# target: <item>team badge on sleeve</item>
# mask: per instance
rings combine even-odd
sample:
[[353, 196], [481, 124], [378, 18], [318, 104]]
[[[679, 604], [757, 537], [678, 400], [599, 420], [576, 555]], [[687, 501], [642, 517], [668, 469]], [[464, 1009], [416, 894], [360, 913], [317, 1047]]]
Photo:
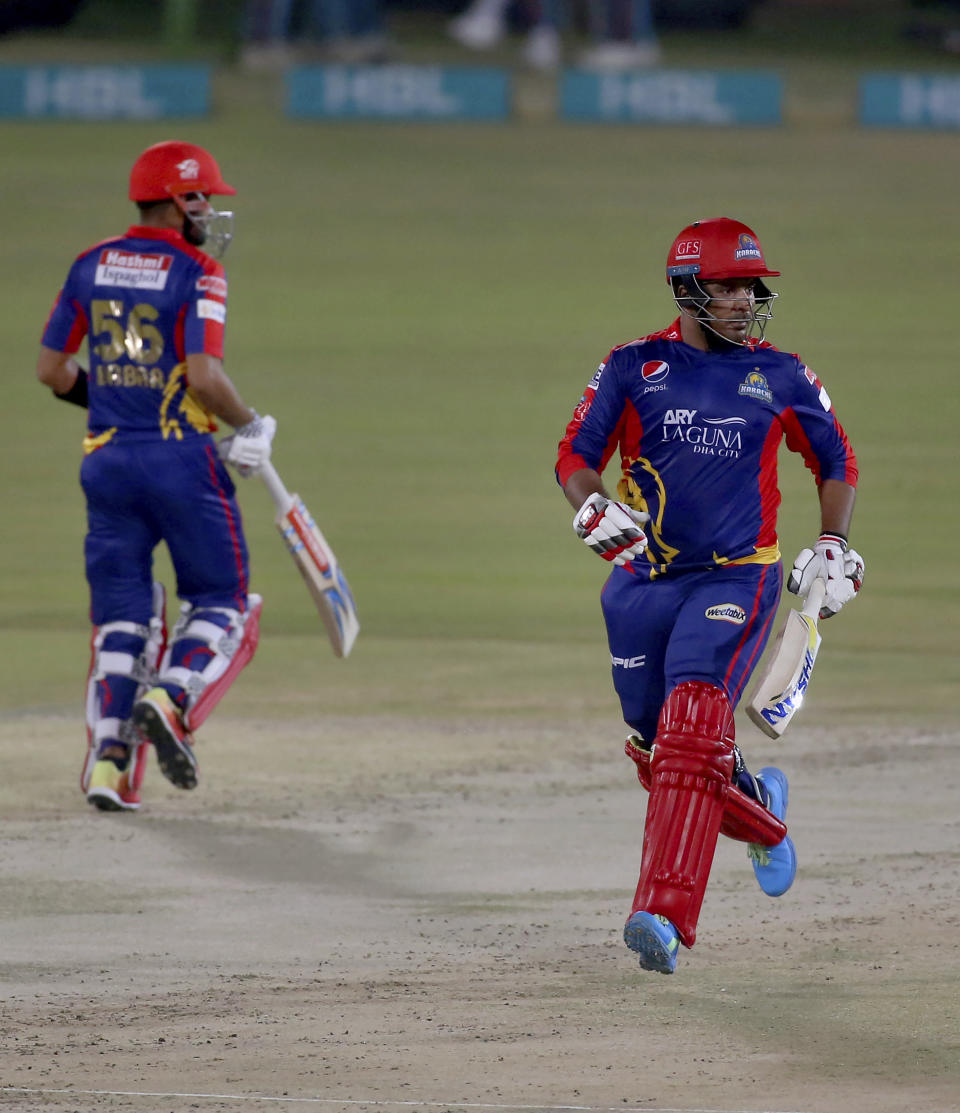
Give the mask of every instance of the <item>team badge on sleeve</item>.
[[226, 306], [221, 302], [206, 298], [197, 301], [197, 313], [200, 318], [212, 320], [220, 324], [224, 324], [226, 317]]
[[802, 371], [805, 378], [811, 386], [818, 391], [818, 399], [823, 408], [826, 412], [830, 412], [832, 405], [829, 395], [817, 376], [808, 365], [803, 365]]
[[196, 288], [199, 291], [208, 293], [212, 297], [226, 300], [228, 290], [227, 281], [224, 277], [213, 275], [202, 275], [197, 279]]

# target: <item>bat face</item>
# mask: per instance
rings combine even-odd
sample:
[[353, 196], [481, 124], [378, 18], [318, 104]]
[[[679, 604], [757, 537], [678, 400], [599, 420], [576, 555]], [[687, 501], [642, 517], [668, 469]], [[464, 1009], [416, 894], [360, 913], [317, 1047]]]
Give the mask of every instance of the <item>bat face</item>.
[[359, 622], [351, 590], [333, 552], [298, 495], [293, 495], [289, 509], [277, 518], [276, 524], [313, 598], [337, 656], [344, 657], [348, 655], [359, 630]]
[[798, 611], [790, 611], [770, 662], [760, 679], [746, 708], [749, 717], [768, 736], [779, 739], [802, 703], [809, 684], [813, 668], [821, 642], [815, 618]]
[[290, 552], [299, 560], [312, 565], [323, 579], [333, 586], [333, 566], [335, 558], [316, 526], [309, 512], [298, 495], [294, 495], [292, 507], [278, 521], [278, 525]]

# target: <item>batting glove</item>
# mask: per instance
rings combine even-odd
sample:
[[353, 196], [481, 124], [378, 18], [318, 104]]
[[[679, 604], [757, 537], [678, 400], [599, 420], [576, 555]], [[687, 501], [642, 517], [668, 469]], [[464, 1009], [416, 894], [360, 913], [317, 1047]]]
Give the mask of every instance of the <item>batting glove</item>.
[[237, 428], [234, 434], [222, 439], [217, 447], [221, 458], [236, 468], [241, 476], [246, 477], [256, 474], [260, 467], [270, 459], [272, 442], [276, 429], [276, 420], [271, 416], [260, 417], [254, 410], [254, 417], [250, 422]]
[[823, 579], [826, 585], [824, 600], [819, 613], [821, 619], [832, 617], [859, 592], [864, 576], [864, 561], [854, 550], [848, 550], [846, 541], [838, 535], [823, 533], [813, 548], [805, 548], [798, 554], [789, 577], [787, 586], [789, 591], [802, 597], [806, 597], [815, 579]]
[[598, 493], [593, 493], [585, 500], [575, 516], [573, 523], [574, 530], [590, 549], [606, 560], [618, 565], [626, 565], [647, 548], [647, 538], [639, 526], [649, 521], [649, 514], [636, 511], [622, 503], [610, 500]]

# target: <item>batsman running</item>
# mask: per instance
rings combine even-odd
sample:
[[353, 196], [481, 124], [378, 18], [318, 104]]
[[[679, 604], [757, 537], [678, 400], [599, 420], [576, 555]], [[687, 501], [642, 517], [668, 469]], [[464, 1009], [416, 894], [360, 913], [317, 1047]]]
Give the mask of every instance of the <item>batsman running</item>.
[[[85, 557], [93, 632], [86, 704], [88, 746], [80, 784], [90, 803], [104, 812], [137, 810], [150, 742], [164, 776], [179, 788], [193, 789], [198, 781], [193, 736], [256, 650], [261, 598], [249, 592], [248, 552], [234, 487], [220, 456], [247, 476], [269, 461], [276, 424], [271, 416], [260, 417], [241, 398], [222, 366], [228, 283], [219, 257], [232, 239], [233, 213], [214, 209], [210, 197], [234, 194], [209, 151], [187, 142], [169, 141], [150, 146], [133, 162], [128, 195], [138, 208], [138, 220], [124, 235], [91, 246], [73, 262], [43, 333], [36, 375], [58, 397], [89, 410], [80, 476], [87, 506]], [[164, 588], [152, 580], [153, 552], [162, 540], [169, 549], [183, 606], [167, 643]], [[216, 446], [216, 417], [236, 430]], [[75, 356], [86, 337], [90, 367], [82, 369]]]
[[[788, 590], [805, 597], [818, 579], [826, 586], [819, 617], [831, 617], [854, 598], [863, 580], [864, 562], [847, 544], [858, 474], [854, 454], [819, 377], [795, 355], [786, 354], [763, 339], [775, 295], [766, 283], [781, 272], [769, 269], [757, 237], [745, 223], [716, 217], [684, 227], [669, 250], [665, 275], [680, 314], [668, 328], [612, 349], [587, 386], [559, 447], [556, 476], [575, 512], [573, 528], [590, 549], [613, 566], [601, 594], [615, 686], [631, 734], [625, 746], [649, 795], [639, 881], [623, 937], [645, 970], [674, 973], [680, 946], [692, 947], [719, 834], [747, 843], [756, 878], [766, 895], [781, 896], [794, 881], [798, 859], [785, 825], [788, 779], [774, 766], [749, 773], [734, 739], [734, 710], [765, 647], [780, 598], [783, 574], [777, 535], [777, 453], [781, 440], [801, 455], [816, 480], [820, 506], [821, 536], [799, 554], [789, 575]], [[620, 454], [620, 477], [613, 497], [600, 478], [615, 450]]]

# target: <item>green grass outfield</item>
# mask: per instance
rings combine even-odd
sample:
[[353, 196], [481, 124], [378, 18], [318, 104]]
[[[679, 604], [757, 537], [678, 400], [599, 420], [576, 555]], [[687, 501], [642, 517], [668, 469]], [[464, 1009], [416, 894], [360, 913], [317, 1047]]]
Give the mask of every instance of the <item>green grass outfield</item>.
[[[190, 124], [4, 124], [3, 335], [6, 359], [0, 549], [0, 704], [6, 712], [79, 714], [89, 635], [82, 565], [83, 509], [76, 478], [84, 420], [79, 410], [54, 402], [33, 376], [37, 344], [50, 304], [74, 254], [132, 221], [124, 190], [130, 161], [148, 143], [178, 135], [211, 147], [237, 192], [237, 238], [226, 258], [231, 284], [227, 366], [246, 399], [279, 420], [274, 461], [333, 543], [357, 596], [364, 630], [349, 661], [335, 661], [277, 534], [267, 494], [255, 480], [241, 486], [256, 588], [266, 597], [260, 653], [223, 708], [255, 716], [442, 715], [467, 724], [474, 715], [616, 719], [597, 598], [605, 570], [572, 535], [569, 509], [551, 475], [556, 443], [584, 386], [609, 347], [669, 322], [673, 308], [662, 278], [666, 250], [679, 227], [698, 217], [727, 213], [756, 226], [771, 264], [784, 272], [771, 340], [805, 358], [823, 378], [861, 459], [862, 482], [853, 538], [868, 567], [862, 599], [827, 626], [806, 720], [902, 722], [906, 728], [955, 723], [958, 685], [957, 488], [956, 212], [960, 149], [956, 136], [860, 131], [844, 120], [810, 120], [770, 131], [667, 130], [520, 122], [502, 126], [317, 125], [283, 120], [272, 81], [244, 82], [229, 72], [218, 78], [214, 119]], [[798, 459], [782, 453], [782, 544], [787, 558], [817, 534], [815, 488]]]

